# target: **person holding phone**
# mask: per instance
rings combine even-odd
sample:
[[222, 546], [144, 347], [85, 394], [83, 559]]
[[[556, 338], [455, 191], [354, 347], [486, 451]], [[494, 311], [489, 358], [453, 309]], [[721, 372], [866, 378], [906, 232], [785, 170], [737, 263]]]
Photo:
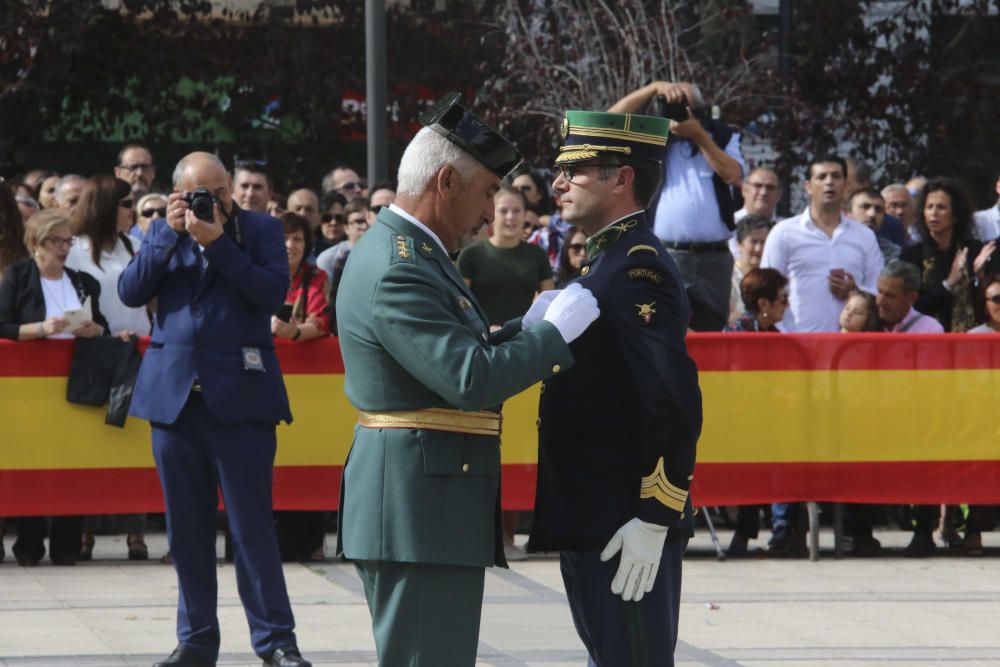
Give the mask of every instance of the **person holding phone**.
[[271, 329], [275, 337], [297, 342], [303, 342], [330, 335], [330, 316], [327, 298], [327, 274], [307, 260], [312, 254], [313, 237], [308, 220], [302, 216], [290, 211], [279, 216], [284, 228], [291, 284], [284, 303], [271, 320]]

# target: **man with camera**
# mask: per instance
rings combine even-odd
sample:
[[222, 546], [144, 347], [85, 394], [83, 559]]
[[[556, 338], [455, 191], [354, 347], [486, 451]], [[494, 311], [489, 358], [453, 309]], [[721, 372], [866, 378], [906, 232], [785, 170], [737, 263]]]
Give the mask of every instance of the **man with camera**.
[[264, 214], [241, 210], [232, 200], [232, 180], [217, 156], [196, 151], [180, 160], [173, 174], [174, 192], [169, 196], [167, 218], [153, 220], [140, 250], [120, 276], [118, 290], [124, 304], [138, 307], [156, 298], [157, 308], [154, 330], [136, 384], [130, 413], [151, 422], [153, 451], [165, 499], [169, 548], [178, 577], [178, 647], [155, 667], [216, 665], [220, 640], [217, 606], [215, 517], [220, 488], [234, 544], [238, 589], [249, 622], [254, 651], [268, 665], [291, 667], [310, 666], [298, 652], [272, 517], [272, 472], [276, 446], [276, 423], [292, 419], [270, 329], [270, 316], [283, 302], [289, 287], [288, 263], [281, 226]]
[[727, 324], [733, 262], [727, 243], [734, 229], [734, 204], [730, 187], [741, 180], [745, 166], [739, 147], [739, 132], [712, 117], [696, 85], [685, 82], [656, 81], [629, 94], [610, 108], [609, 112], [633, 114], [655, 99], [660, 107], [660, 114], [670, 119], [670, 136], [664, 156], [664, 181], [658, 197], [649, 207], [654, 213], [654, 232], [666, 247], [681, 273], [691, 306], [690, 327], [697, 331], [720, 331]]

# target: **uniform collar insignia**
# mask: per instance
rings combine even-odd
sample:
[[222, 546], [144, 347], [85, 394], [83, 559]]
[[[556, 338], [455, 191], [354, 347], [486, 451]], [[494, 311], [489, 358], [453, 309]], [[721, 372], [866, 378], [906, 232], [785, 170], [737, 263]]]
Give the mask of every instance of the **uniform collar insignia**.
[[607, 247], [613, 244], [627, 231], [637, 226], [640, 222], [635, 218], [629, 218], [629, 219], [611, 224], [595, 234], [588, 239], [586, 245], [588, 259], [592, 259], [603, 250]]
[[428, 255], [433, 255], [433, 247], [425, 241], [421, 242], [420, 249], [423, 254]]

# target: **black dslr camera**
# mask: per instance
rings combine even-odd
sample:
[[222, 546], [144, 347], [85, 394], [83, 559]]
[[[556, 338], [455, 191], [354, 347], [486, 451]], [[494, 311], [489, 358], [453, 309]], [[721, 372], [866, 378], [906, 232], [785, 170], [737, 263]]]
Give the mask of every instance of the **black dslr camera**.
[[218, 198], [213, 195], [205, 188], [197, 188], [186, 196], [185, 200], [189, 205], [191, 210], [196, 217], [204, 221], [213, 222], [214, 218], [214, 205], [219, 202]]
[[[689, 104], [687, 100], [676, 102], [668, 103], [663, 96], [657, 96], [654, 103], [656, 115], [678, 122], [683, 122], [689, 119], [688, 114]], [[705, 106], [690, 107], [692, 117], [698, 120], [703, 124], [712, 117], [711, 106], [703, 105]]]

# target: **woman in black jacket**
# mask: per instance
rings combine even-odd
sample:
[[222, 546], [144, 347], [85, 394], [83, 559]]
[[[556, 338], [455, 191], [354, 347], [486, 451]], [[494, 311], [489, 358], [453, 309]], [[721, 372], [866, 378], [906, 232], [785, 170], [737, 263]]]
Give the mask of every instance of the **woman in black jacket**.
[[[0, 337], [16, 340], [31, 340], [50, 337], [57, 338], [90, 337], [108, 334], [107, 324], [98, 307], [100, 288], [97, 280], [87, 274], [66, 269], [64, 263], [73, 239], [69, 219], [62, 211], [47, 209], [32, 216], [25, 224], [25, 243], [31, 254], [30, 258], [16, 262], [7, 269], [0, 285]], [[49, 554], [54, 565], [74, 565], [79, 551], [84, 517], [77, 516], [52, 518]], [[18, 536], [12, 549], [19, 565], [37, 565], [45, 553], [44, 541], [46, 517], [23, 517], [15, 519]], [[70, 332], [64, 312], [79, 308], [88, 300], [92, 309], [92, 319]]]
[[929, 180], [918, 199], [917, 212], [917, 225], [922, 242], [903, 249], [900, 258], [913, 264], [922, 272], [922, 287], [914, 307], [918, 311], [936, 318], [947, 332], [966, 332], [983, 319], [976, 300], [976, 285], [985, 273], [1000, 268], [1000, 258], [994, 257], [995, 242], [983, 243], [975, 237], [975, 227], [971, 202], [958, 182], [949, 178], [937, 178]]

